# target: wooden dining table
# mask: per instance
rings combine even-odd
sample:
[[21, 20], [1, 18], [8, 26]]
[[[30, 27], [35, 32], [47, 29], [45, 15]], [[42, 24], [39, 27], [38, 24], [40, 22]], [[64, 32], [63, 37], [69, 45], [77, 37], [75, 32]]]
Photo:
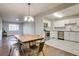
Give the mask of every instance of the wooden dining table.
[[38, 35], [15, 35], [16, 39], [17, 39], [22, 42], [24, 43], [25, 42], [30, 42], [40, 40], [44, 39], [42, 36]]
[[39, 40], [43, 40], [44, 38], [42, 36], [38, 35], [15, 35], [15, 37], [18, 41], [19, 45], [19, 53], [21, 50], [21, 46], [20, 42], [25, 43], [29, 43], [29, 48], [30, 46], [30, 42], [38, 41]]

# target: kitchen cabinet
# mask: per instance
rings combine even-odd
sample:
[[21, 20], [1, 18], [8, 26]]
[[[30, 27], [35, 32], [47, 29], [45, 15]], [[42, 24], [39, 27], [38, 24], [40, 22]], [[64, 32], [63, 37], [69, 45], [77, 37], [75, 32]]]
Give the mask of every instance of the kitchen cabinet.
[[71, 24], [76, 23], [76, 19], [69, 19], [69, 23]]
[[79, 31], [79, 27], [76, 25], [72, 25], [74, 26], [71, 26], [72, 31]]
[[70, 32], [70, 40], [72, 41], [76, 41], [76, 33], [74, 32]]
[[76, 41], [79, 42], [79, 32], [76, 32]]
[[64, 27], [65, 25], [65, 24], [64, 20], [60, 20], [58, 21], [54, 21], [54, 27]]
[[65, 25], [65, 29], [66, 31], [70, 31], [70, 27], [72, 26], [69, 25]]
[[58, 22], [57, 21], [54, 25], [54, 27], [64, 27], [64, 23]]
[[79, 26], [79, 18], [77, 18], [76, 21], [77, 26]]
[[70, 33], [68, 32], [64, 32], [64, 40], [70, 40]]
[[64, 39], [67, 40], [72, 41], [79, 42], [79, 31], [74, 32], [76, 31], [70, 31], [72, 32], [68, 31], [67, 31], [65, 32], [64, 33]]
[[66, 20], [62, 20], [54, 21], [54, 28], [62, 28], [60, 29], [65, 28], [66, 31], [79, 31], [78, 24], [79, 26], [79, 20], [77, 19], [64, 19]]
[[76, 24], [77, 23], [73, 23], [71, 24], [65, 24], [66, 31], [79, 31], [79, 29]]
[[51, 31], [50, 34], [50, 38], [57, 38], [57, 31]]

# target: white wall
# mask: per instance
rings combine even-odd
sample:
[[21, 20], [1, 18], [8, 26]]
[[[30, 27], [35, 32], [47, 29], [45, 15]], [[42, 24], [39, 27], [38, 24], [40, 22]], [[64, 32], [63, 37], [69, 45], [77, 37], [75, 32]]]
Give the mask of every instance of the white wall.
[[28, 23], [24, 23], [23, 26], [23, 34], [34, 34], [35, 32], [34, 22], [26, 22]]
[[[9, 22], [3, 22], [3, 26], [4, 30], [9, 34], [7, 35], [19, 35], [23, 34], [23, 24], [21, 23]], [[9, 31], [9, 24], [18, 24], [19, 26], [19, 31]]]
[[0, 17], [0, 41], [2, 38], [2, 19]]
[[[52, 20], [44, 17], [42, 16], [36, 16], [35, 19], [35, 33], [36, 35], [40, 35], [44, 37], [45, 37], [45, 34], [44, 29], [49, 30], [51, 33], [52, 27], [52, 23], [51, 25], [52, 21]], [[48, 27], [46, 28], [44, 28], [44, 23], [48, 23]]]
[[44, 36], [43, 25], [43, 17], [41, 16], [36, 16], [35, 19], [35, 34], [38, 35]]
[[[3, 27], [6, 31], [8, 34], [9, 35], [15, 35], [28, 34], [34, 34], [35, 32], [34, 33], [35, 29], [34, 31], [35, 26], [34, 28], [34, 22], [24, 23], [25, 24], [20, 23], [10, 22], [3, 22]], [[19, 31], [9, 31], [8, 25], [10, 24], [18, 24], [19, 26]]]

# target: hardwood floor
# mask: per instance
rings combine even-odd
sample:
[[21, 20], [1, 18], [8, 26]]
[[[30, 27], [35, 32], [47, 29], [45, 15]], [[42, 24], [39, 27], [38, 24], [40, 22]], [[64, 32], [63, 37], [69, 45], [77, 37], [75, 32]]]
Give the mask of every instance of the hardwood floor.
[[48, 56], [75, 56], [75, 55], [65, 51], [58, 49], [57, 48], [46, 45], [45, 44], [44, 51], [45, 55]]
[[[8, 38], [3, 38], [2, 42], [1, 40], [0, 43], [0, 56], [8, 56], [9, 54], [9, 49], [12, 44], [16, 42], [16, 39], [14, 37], [10, 37]], [[43, 50], [44, 50], [45, 57], [46, 56], [75, 56], [75, 55], [64, 51], [50, 46], [46, 45], [45, 45]], [[42, 54], [43, 53], [38, 54], [41, 56]], [[16, 51], [15, 53], [17, 53]]]
[[2, 39], [4, 40], [0, 41], [0, 46], [1, 44], [0, 49], [0, 56], [8, 56], [9, 50], [8, 41], [6, 39]]

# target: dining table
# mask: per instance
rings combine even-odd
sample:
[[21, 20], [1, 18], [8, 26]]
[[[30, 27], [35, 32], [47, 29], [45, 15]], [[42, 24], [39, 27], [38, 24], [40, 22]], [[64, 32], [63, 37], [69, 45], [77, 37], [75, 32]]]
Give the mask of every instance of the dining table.
[[44, 39], [45, 38], [39, 35], [15, 35], [16, 39], [24, 43], [25, 42], [30, 42], [40, 40]]
[[[30, 42], [34, 42], [40, 40], [40, 41], [44, 39], [45, 38], [39, 35], [30, 35], [26, 34], [28, 35], [15, 35], [15, 37], [18, 41], [18, 43], [22, 42], [23, 43], [29, 43], [29, 47], [30, 46]], [[19, 53], [21, 50], [21, 44], [19, 44], [19, 51], [20, 49]]]

